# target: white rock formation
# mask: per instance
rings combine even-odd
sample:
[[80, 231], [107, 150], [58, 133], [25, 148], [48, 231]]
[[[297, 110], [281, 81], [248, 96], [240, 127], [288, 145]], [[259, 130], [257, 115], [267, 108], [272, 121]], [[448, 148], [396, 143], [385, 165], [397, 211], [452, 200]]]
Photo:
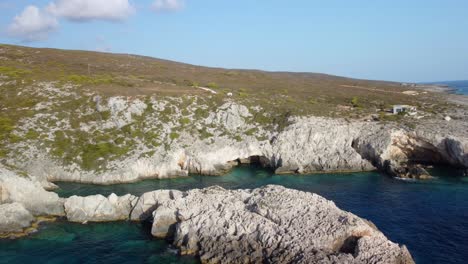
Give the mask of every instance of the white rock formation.
[[159, 190], [157, 191], [149, 192], [144, 194], [139, 197], [137, 201], [132, 204], [133, 208], [130, 215], [130, 219], [134, 221], [143, 221], [147, 220], [152, 219], [152, 213], [160, 204], [170, 200], [182, 197], [182, 192], [175, 190]]
[[202, 262], [219, 263], [261, 262], [302, 263], [412, 263], [412, 259], [406, 248], [391, 242], [369, 222], [336, 207], [334, 203], [314, 194], [292, 190], [273, 185], [253, 190], [226, 190], [219, 187], [212, 187], [201, 190], [197, 189], [184, 192], [173, 190], [162, 190], [146, 193], [139, 197], [128, 194], [120, 197], [114, 194], [108, 196], [96, 195], [84, 197], [74, 196], [67, 198], [64, 203], [56, 194], [45, 191], [39, 183], [18, 175], [2, 167], [0, 177], [0, 231], [3, 235], [22, 231], [31, 225], [35, 215], [65, 215], [69, 221], [83, 223], [127, 220], [144, 221], [153, 219], [152, 234], [157, 237], [172, 239], [182, 254], [192, 254], [200, 256]]
[[23, 205], [19, 203], [9, 203], [7, 204], [0, 204], [0, 234], [16, 233], [21, 232], [26, 228], [30, 226], [34, 219], [33, 215], [29, 211], [25, 209]]
[[37, 216], [44, 215], [53, 215], [60, 216], [64, 215], [63, 206], [63, 200], [56, 193], [48, 192], [43, 188], [39, 182], [29, 178], [20, 176], [13, 172], [5, 168], [0, 165], [0, 204], [7, 203], [15, 203], [13, 202], [21, 203], [28, 211]]
[[202, 262], [207, 263], [257, 263], [261, 262], [280, 263], [413, 263], [411, 257], [406, 248], [391, 242], [369, 222], [336, 207], [334, 203], [314, 194], [297, 191], [278, 186], [268, 186], [253, 190], [226, 190], [219, 187], [187, 191], [183, 196], [163, 200], [154, 212], [154, 219], [152, 233], [157, 237], [174, 239], [174, 245], [181, 249], [182, 254], [199, 255]]
[[138, 198], [129, 194], [119, 197], [114, 194], [112, 194], [107, 197], [100, 195], [96, 195], [84, 197], [74, 196], [67, 198], [64, 204], [67, 220], [73, 222], [100, 222], [124, 220], [128, 219], [132, 210], [132, 205]]

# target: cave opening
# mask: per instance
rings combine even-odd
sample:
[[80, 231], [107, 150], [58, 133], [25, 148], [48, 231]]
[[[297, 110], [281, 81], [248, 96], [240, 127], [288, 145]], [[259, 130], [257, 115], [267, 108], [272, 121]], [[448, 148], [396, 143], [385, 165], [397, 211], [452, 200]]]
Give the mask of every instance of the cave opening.
[[270, 171], [274, 171], [275, 169], [270, 159], [269, 159], [264, 156], [256, 155], [245, 158], [239, 158], [234, 161], [233, 160], [234, 166], [246, 166], [254, 168], [260, 168], [265, 169]]

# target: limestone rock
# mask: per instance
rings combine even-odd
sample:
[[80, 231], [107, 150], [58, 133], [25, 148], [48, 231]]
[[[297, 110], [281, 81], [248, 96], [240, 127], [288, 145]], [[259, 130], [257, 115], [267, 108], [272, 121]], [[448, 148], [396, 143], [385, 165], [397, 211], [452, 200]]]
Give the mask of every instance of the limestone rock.
[[153, 213], [154, 217], [152, 232], [153, 236], [173, 239], [174, 245], [180, 248], [182, 254], [198, 255], [203, 263], [257, 263], [261, 262], [282, 263], [414, 263], [406, 249], [390, 241], [369, 222], [336, 207], [334, 203], [314, 194], [289, 189], [271, 185], [253, 190], [228, 190], [218, 187], [188, 191], [182, 196], [163, 201]]
[[15, 173], [0, 166], [0, 179], [1, 203], [11, 203], [16, 202], [20, 203], [29, 211], [34, 215], [53, 215], [60, 216], [64, 215], [63, 204], [63, 200], [56, 193], [48, 192], [42, 187], [40, 182], [34, 180], [29, 178], [20, 176]]
[[11, 203], [7, 204], [0, 204], [0, 234], [12, 233], [16, 233], [21, 232], [26, 228], [30, 226], [34, 219], [33, 215], [29, 211], [24, 208], [22, 204], [18, 203]]
[[132, 203], [135, 203], [137, 197], [129, 194], [119, 197], [114, 194], [112, 194], [107, 197], [100, 195], [95, 195], [84, 197], [74, 196], [67, 198], [64, 204], [67, 219], [72, 222], [100, 222], [124, 220], [128, 220], [132, 209]]
[[218, 123], [222, 125], [229, 130], [233, 131], [241, 127], [245, 126], [245, 118], [252, 115], [246, 106], [242, 105], [232, 102], [228, 102], [219, 107], [218, 111], [214, 113], [211, 113], [210, 117], [206, 121], [207, 124], [210, 124], [214, 122]]
[[352, 171], [362, 171], [375, 169], [371, 163], [365, 159], [352, 147], [354, 139], [358, 137], [361, 130], [365, 125], [360, 123], [347, 123], [343, 120], [337, 120], [313, 117], [315, 118], [303, 118], [295, 120], [293, 124], [288, 127], [281, 133], [276, 138], [273, 142], [270, 155], [274, 160], [279, 172], [289, 172], [293, 173], [299, 171], [304, 173], [311, 172]]
[[[122, 160], [109, 161], [105, 170], [99, 171], [84, 171], [76, 164], [64, 166], [39, 149], [29, 146], [29, 151], [22, 152], [23, 159], [19, 161], [11, 159], [10, 163], [22, 168], [48, 189], [55, 187], [46, 182], [63, 181], [99, 184], [111, 184], [135, 182], [146, 179], [160, 179], [174, 177], [185, 177], [190, 173], [208, 175], [223, 175], [240, 161], [247, 160], [253, 157], [260, 157], [265, 165], [275, 169], [277, 173], [299, 173], [365, 171], [377, 169], [389, 173], [388, 163], [397, 168], [404, 162], [441, 163], [468, 169], [468, 139], [466, 135], [468, 128], [468, 122], [458, 117], [449, 122], [438, 120], [426, 120], [411, 130], [401, 125], [317, 117], [290, 117], [290, 125], [279, 131], [266, 131], [252, 120], [253, 115], [247, 107], [228, 101], [197, 124], [204, 128], [208, 124], [214, 124], [217, 129], [211, 130], [212, 137], [201, 139], [185, 131], [181, 131], [179, 139], [170, 141], [170, 145], [151, 146], [143, 145]], [[105, 123], [113, 123], [108, 127], [96, 123], [100, 128], [115, 129], [129, 123], [133, 115], [138, 116], [149, 106], [138, 100], [129, 100], [120, 97], [110, 100], [107, 108], [112, 114], [112, 118]], [[160, 133], [160, 138], [166, 138], [175, 128], [169, 124], [163, 124]], [[153, 104], [151, 109], [161, 111], [168, 102], [158, 101], [161, 105]], [[264, 131], [260, 134], [248, 135], [247, 131], [253, 128]], [[142, 155], [146, 153], [154, 153], [149, 156]], [[215, 134], [219, 130], [225, 132]]]
[[152, 213], [158, 206], [160, 204], [173, 199], [178, 198], [182, 196], [182, 192], [175, 190], [156, 190], [158, 191], [149, 192], [142, 195], [132, 204], [132, 208], [133, 208], [131, 212], [130, 219], [136, 221], [142, 221], [147, 220], [152, 217]]

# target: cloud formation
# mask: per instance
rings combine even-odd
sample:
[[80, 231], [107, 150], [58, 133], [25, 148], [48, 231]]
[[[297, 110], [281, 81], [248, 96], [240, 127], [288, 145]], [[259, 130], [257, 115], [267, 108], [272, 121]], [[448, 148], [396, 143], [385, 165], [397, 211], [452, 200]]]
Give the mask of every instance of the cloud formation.
[[182, 9], [183, 7], [184, 9], [185, 3], [184, 4], [183, 0], [155, 0], [152, 5], [152, 9], [157, 12], [170, 11], [177, 11]]
[[[52, 0], [43, 9], [33, 5], [27, 6], [22, 13], [16, 16], [8, 27], [7, 31], [10, 36], [26, 41], [34, 41], [46, 39], [50, 33], [56, 30], [59, 25], [59, 19], [63, 18], [73, 22], [86, 22], [99, 20], [115, 22], [124, 20], [136, 12], [136, 8], [127, 0]], [[184, 0], [153, 0], [151, 7], [155, 12], [168, 12], [177, 11], [184, 8], [185, 4]]]
[[94, 20], [119, 21], [126, 19], [129, 16], [134, 13], [135, 10], [128, 0], [55, 0], [47, 6], [47, 11], [53, 15], [65, 18], [72, 21], [84, 22]]
[[34, 41], [46, 39], [50, 33], [56, 30], [58, 26], [58, 22], [56, 18], [39, 9], [38, 7], [30, 5], [26, 7], [21, 14], [17, 15], [9, 26], [7, 32], [12, 36], [20, 39], [23, 41], [29, 42]]

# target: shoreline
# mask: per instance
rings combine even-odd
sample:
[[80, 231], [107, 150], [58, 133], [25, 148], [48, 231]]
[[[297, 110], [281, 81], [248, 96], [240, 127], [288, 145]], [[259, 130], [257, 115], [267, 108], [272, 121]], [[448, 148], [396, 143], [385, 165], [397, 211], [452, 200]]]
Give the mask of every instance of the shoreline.
[[409, 87], [429, 92], [441, 93], [448, 94], [456, 94], [456, 93], [458, 90], [458, 88], [452, 87], [448, 85], [440, 84], [417, 84], [414, 86], [409, 86]]

